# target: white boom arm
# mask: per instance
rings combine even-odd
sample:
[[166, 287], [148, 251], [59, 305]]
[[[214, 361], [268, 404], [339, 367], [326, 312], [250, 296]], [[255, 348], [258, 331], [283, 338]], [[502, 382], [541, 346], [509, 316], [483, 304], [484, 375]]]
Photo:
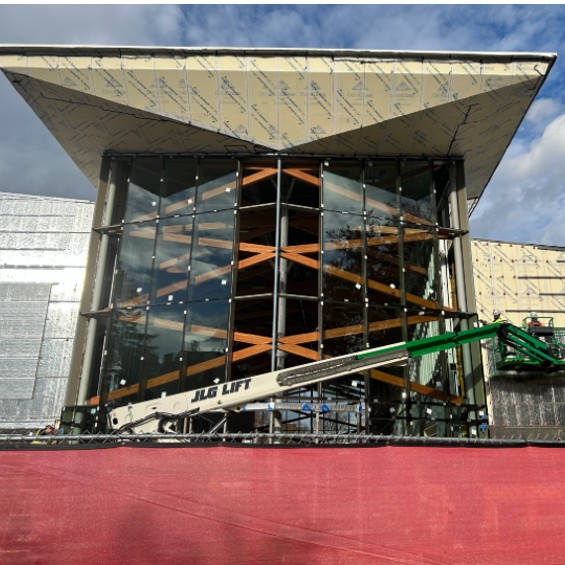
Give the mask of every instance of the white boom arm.
[[108, 415], [110, 427], [116, 430], [128, 430], [134, 433], [159, 433], [159, 420], [169, 420], [198, 413], [239, 408], [249, 402], [272, 396], [283, 392], [379, 366], [406, 364], [409, 355], [404, 342], [393, 345], [372, 349], [299, 366], [205, 387], [185, 392], [115, 408]]

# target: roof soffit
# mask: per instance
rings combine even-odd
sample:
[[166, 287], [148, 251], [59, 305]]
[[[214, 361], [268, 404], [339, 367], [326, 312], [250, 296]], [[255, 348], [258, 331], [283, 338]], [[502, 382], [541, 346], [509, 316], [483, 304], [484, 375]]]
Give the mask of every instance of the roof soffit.
[[[188, 126], [193, 142], [202, 137], [221, 140], [220, 147], [236, 143], [244, 150], [266, 150], [299, 153], [371, 154], [415, 156], [464, 156], [468, 159], [467, 176], [473, 198], [480, 194], [502, 156], [549, 69], [551, 61], [542, 59], [496, 61], [399, 58], [339, 59], [321, 55], [248, 55], [224, 53], [169, 56], [114, 56], [0, 55], [0, 66], [83, 171], [85, 162], [99, 163], [101, 151], [115, 149], [116, 126], [106, 138], [100, 128], [101, 113], [108, 112], [106, 121], [122, 124], [122, 138], [132, 134], [141, 115], [146, 122], [152, 115], [153, 125], [168, 123], [175, 130]], [[74, 121], [63, 116], [70, 111], [81, 115], [83, 121], [72, 128], [63, 125]], [[159, 135], [152, 145], [153, 151], [167, 151], [168, 143]], [[76, 138], [80, 133], [83, 141], [77, 156]], [[141, 147], [143, 142], [119, 145]], [[202, 152], [208, 144], [196, 143]], [[95, 178], [90, 169], [86, 176]], [[83, 103], [84, 111], [76, 110]]]

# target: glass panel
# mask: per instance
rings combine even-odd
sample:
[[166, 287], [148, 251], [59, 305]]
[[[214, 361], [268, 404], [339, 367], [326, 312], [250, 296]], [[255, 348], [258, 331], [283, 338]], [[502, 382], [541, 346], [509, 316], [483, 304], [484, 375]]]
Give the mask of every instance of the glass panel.
[[441, 163], [433, 162], [433, 176], [434, 188], [436, 195], [436, 199], [438, 210], [437, 215], [439, 225], [443, 227], [450, 227], [449, 210], [449, 164]]
[[[319, 263], [320, 257], [319, 234], [319, 224], [320, 216], [319, 211], [299, 209], [288, 209], [288, 245], [287, 249], [288, 255], [287, 293], [292, 294], [318, 296], [319, 290]], [[285, 210], [283, 205], [283, 215]]]
[[369, 338], [368, 341], [368, 347], [372, 348], [384, 346], [404, 341], [402, 332], [403, 318], [403, 308], [397, 307], [371, 304], [367, 309]]
[[192, 158], [167, 158], [165, 165], [165, 181], [162, 188], [161, 197], [161, 205], [160, 212], [161, 216], [169, 216], [177, 214], [189, 214], [193, 212], [195, 204], [195, 200], [197, 176], [197, 160]]
[[[125, 389], [139, 384], [141, 379], [143, 364], [143, 356], [146, 316], [144, 308], [131, 311], [116, 310], [113, 315], [107, 343], [106, 359], [103, 374], [103, 391], [110, 393], [119, 389]], [[126, 402], [118, 398], [114, 403], [121, 404]], [[136, 386], [131, 393], [137, 395], [138, 390]]]
[[239, 244], [237, 286], [236, 296], [254, 295], [268, 293], [272, 294], [274, 285], [274, 256], [272, 250], [275, 243], [275, 234], [276, 214], [274, 206], [258, 209], [241, 209], [239, 213]]
[[[394, 432], [396, 419], [403, 409], [402, 399], [403, 401], [404, 384], [403, 367], [391, 367], [377, 368], [369, 371], [369, 400], [371, 409], [370, 416], [371, 420], [370, 429], [372, 433], [385, 433], [390, 434]], [[404, 321], [403, 309], [397, 306], [395, 307], [371, 304], [367, 310], [369, 335], [368, 344], [371, 348], [384, 346], [404, 341], [402, 328]]]
[[[271, 367], [271, 339], [273, 328], [273, 300], [272, 295], [266, 297], [247, 299], [237, 299], [235, 303], [235, 310], [233, 334], [233, 358], [231, 378], [235, 379], [270, 371]], [[253, 336], [251, 341], [268, 344], [268, 348], [256, 348], [263, 350], [249, 356], [246, 354], [254, 351], [249, 349], [253, 344], [249, 343], [249, 336]]]
[[397, 172], [397, 166], [395, 162], [367, 162], [365, 169], [366, 221], [367, 243], [367, 261], [368, 295], [371, 303], [392, 304], [400, 302], [400, 277], [399, 232], [398, 228], [399, 222], [398, 199], [396, 192]]
[[125, 225], [119, 251], [117, 266], [117, 271], [114, 282], [114, 299], [118, 306], [122, 307], [142, 304], [147, 302], [150, 296], [152, 263], [153, 263], [154, 241], [156, 229], [155, 223], [151, 222], [140, 225]]
[[255, 163], [247, 162], [243, 170], [240, 207], [244, 207], [255, 206], [269, 203], [274, 204], [276, 200], [277, 172], [277, 161], [262, 161]]
[[323, 243], [324, 247], [323, 260], [323, 290], [325, 299], [349, 302], [360, 302], [363, 298], [362, 289], [363, 283], [362, 218], [358, 216], [346, 215], [335, 212], [325, 211], [323, 215]]
[[320, 166], [318, 162], [314, 164], [310, 163], [291, 162], [289, 163], [285, 162], [281, 181], [282, 195], [282, 201], [285, 203], [314, 208], [318, 209], [320, 206]]
[[403, 219], [409, 223], [424, 224], [435, 223], [436, 216], [434, 202], [432, 198], [432, 180], [430, 164], [427, 162], [410, 161], [412, 162], [401, 162], [401, 174], [402, 196], [401, 202]]
[[148, 314], [146, 337], [146, 346], [144, 352], [144, 377], [146, 384], [145, 399], [159, 397], [164, 392], [171, 394], [179, 392], [179, 372], [182, 355], [185, 308], [185, 304], [175, 304], [167, 306], [151, 307]]
[[348, 304], [332, 302], [325, 300], [322, 307], [323, 331], [323, 355], [339, 356], [365, 349], [363, 312], [365, 308], [362, 304]]
[[[438, 283], [436, 273], [437, 263], [437, 233], [429, 228], [421, 229], [410, 227], [406, 227], [404, 231], [404, 249], [406, 273], [405, 280], [408, 305], [434, 308], [439, 306]], [[432, 192], [432, 181], [431, 170], [428, 163], [410, 162], [402, 163], [401, 170], [403, 187], [402, 198], [403, 214], [407, 222], [434, 223], [436, 218], [434, 196]], [[413, 297], [422, 298], [426, 301], [419, 301]]]
[[238, 161], [225, 159], [221, 160], [211, 159], [201, 159], [200, 164], [198, 178], [197, 201], [197, 211], [214, 210], [223, 209], [235, 206], [237, 195], [237, 173]]
[[336, 161], [331, 161], [324, 165], [323, 180], [323, 199], [324, 209], [337, 210], [359, 214], [363, 213], [362, 175], [362, 167], [360, 162]]
[[221, 212], [198, 214], [195, 219], [193, 248], [191, 263], [189, 291], [189, 300], [193, 301], [222, 298], [230, 298], [231, 292], [234, 227], [235, 214], [232, 210]]
[[364, 173], [365, 193], [365, 207], [369, 223], [376, 226], [397, 224], [399, 219], [398, 200], [396, 185], [397, 179], [397, 163], [390, 161], [366, 162]]
[[187, 389], [193, 389], [212, 384], [216, 378], [222, 382], [226, 380], [227, 370], [226, 364], [228, 341], [228, 332], [230, 312], [230, 303], [226, 300], [216, 300], [207, 302], [193, 302], [188, 305], [188, 324], [184, 335], [183, 361], [187, 371]]
[[160, 158], [135, 158], [127, 191], [126, 207], [124, 220], [126, 223], [131, 222], [139, 222], [156, 218], [159, 207], [159, 196], [162, 173], [162, 163]]
[[[405, 280], [408, 304], [430, 307], [439, 307], [440, 298], [438, 291], [436, 268], [437, 264], [436, 247], [434, 240], [437, 236], [426, 231], [414, 235], [408, 229], [405, 235]], [[434, 303], [421, 302], [409, 297], [408, 293]], [[417, 239], [411, 239], [417, 235]], [[418, 239], [427, 238], [420, 241]]]
[[[375, 378], [371, 378], [369, 385], [370, 411], [370, 432], [374, 434], [380, 434], [391, 435], [400, 433], [404, 433], [405, 428], [404, 419], [406, 415], [405, 405], [402, 398], [403, 388], [396, 386]], [[401, 367], [387, 367], [383, 369], [378, 369], [379, 373], [384, 373], [389, 376], [384, 378], [396, 378], [398, 381], [403, 380]]]
[[318, 331], [319, 325], [318, 302], [314, 300], [289, 299], [287, 307], [291, 307], [287, 312], [287, 335], [308, 334], [312, 334], [312, 339], [307, 341], [303, 342], [303, 346], [316, 350], [318, 349]]
[[153, 290], [151, 299], [152, 303], [172, 302], [186, 299], [188, 282], [188, 268], [190, 261], [193, 217], [184, 216], [174, 219], [161, 220], [157, 228], [157, 240], [155, 252], [155, 266], [153, 278]]

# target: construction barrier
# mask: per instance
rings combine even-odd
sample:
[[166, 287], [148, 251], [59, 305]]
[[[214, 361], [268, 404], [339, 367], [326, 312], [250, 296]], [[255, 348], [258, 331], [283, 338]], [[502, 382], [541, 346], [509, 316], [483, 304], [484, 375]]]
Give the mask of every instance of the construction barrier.
[[565, 553], [565, 450], [561, 447], [478, 447], [389, 445], [357, 447], [207, 446], [147, 445], [134, 443], [129, 446], [68, 447], [40, 445], [0, 450], [0, 564], [51, 565], [102, 563], [106, 565], [263, 563], [328, 564], [360, 563], [447, 564], [537, 564], [562, 563]]

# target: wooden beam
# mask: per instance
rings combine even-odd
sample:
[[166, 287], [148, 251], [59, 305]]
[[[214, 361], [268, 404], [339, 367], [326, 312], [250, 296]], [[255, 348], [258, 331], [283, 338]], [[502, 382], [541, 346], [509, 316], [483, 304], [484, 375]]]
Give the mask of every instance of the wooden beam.
[[156, 231], [155, 227], [145, 227], [136, 230], [132, 230], [128, 233], [129, 237], [133, 237], [151, 239], [155, 239], [155, 231]]
[[184, 279], [184, 280], [171, 284], [161, 288], [157, 289], [156, 294], [157, 297], [161, 297], [180, 290], [187, 288], [188, 284], [188, 279]]
[[[243, 186], [246, 186], [273, 176], [277, 174], [277, 168], [262, 168], [257, 172], [250, 175], [244, 176], [242, 182]], [[245, 175], [246, 170], [244, 170]]]
[[200, 246], [227, 249], [233, 249], [233, 241], [229, 240], [217, 239], [213, 238], [199, 237], [197, 240], [197, 244]]
[[232, 267], [231, 263], [226, 265], [222, 266], [202, 274], [195, 277], [194, 281], [196, 285], [197, 285], [225, 274], [231, 272]]
[[320, 243], [315, 243], [313, 244], [294, 245], [281, 247], [281, 251], [284, 251], [294, 253], [315, 253], [320, 251]]
[[165, 208], [165, 212], [166, 214], [170, 214], [182, 209], [190, 205], [192, 206], [194, 203], [194, 197], [190, 199], [190, 203], [188, 200], [184, 200], [171, 204]]
[[315, 350], [309, 349], [296, 344], [279, 344], [279, 349], [283, 351], [297, 355], [301, 357], [315, 361], [319, 361], [319, 352]]
[[[363, 324], [356, 324], [356, 325], [333, 328], [328, 330], [324, 330], [323, 336], [324, 340], [351, 335], [357, 335], [363, 332]], [[368, 327], [369, 332], [382, 331], [388, 329], [398, 328], [402, 326], [402, 318], [393, 318], [391, 319], [383, 320], [370, 323]], [[411, 316], [407, 317], [407, 325], [413, 325], [419, 323], [423, 323], [437, 320], [439, 316], [431, 316]]]
[[295, 344], [308, 343], [318, 341], [320, 332], [316, 331], [311, 332], [280, 337], [278, 339], [278, 343], [289, 344]]
[[[331, 265], [327, 265], [323, 267], [327, 273], [332, 275], [357, 284], [362, 284], [362, 276], [339, 269]], [[392, 288], [388, 285], [369, 279], [367, 282], [369, 288], [390, 296], [400, 299], [401, 297], [400, 289]], [[410, 293], [406, 293], [406, 300], [411, 303], [428, 308], [436, 309], [451, 310], [451, 308], [439, 305], [439, 303], [427, 300]]]
[[[368, 247], [367, 251], [368, 255], [377, 259], [395, 266], [399, 266], [401, 262], [397, 258], [391, 255], [370, 247]], [[428, 274], [428, 270], [424, 267], [417, 265], [406, 263], [405, 262], [404, 267], [408, 270], [419, 274], [426, 275]]]
[[[219, 186], [212, 189], [207, 190], [199, 195], [199, 200], [204, 201], [212, 198], [220, 194], [225, 193], [227, 189], [231, 189], [236, 190], [236, 186], [237, 180], [235, 177], [233, 180], [229, 182]], [[203, 187], [199, 187], [200, 190]]]
[[318, 175], [315, 176], [306, 172], [303, 168], [284, 168], [282, 173], [303, 181], [314, 186], [319, 187], [320, 185], [320, 179]]
[[270, 260], [274, 259], [275, 256], [274, 253], [261, 253], [238, 261], [237, 270], [241, 270], [259, 263]]
[[[144, 214], [137, 217], [129, 221], [134, 223], [136, 222], [140, 222], [152, 220], [156, 219], [158, 216], [158, 212], [156, 209], [155, 211]], [[156, 196], [157, 200], [160, 197]]]
[[319, 261], [310, 258], [296, 253], [290, 253], [282, 252], [281, 257], [286, 259], [306, 266], [315, 269], [319, 269]]
[[267, 351], [271, 351], [271, 343], [267, 344], [259, 344], [233, 352], [233, 362], [237, 362], [243, 359], [260, 354]]
[[187, 376], [192, 376], [201, 373], [205, 371], [225, 365], [226, 361], [226, 355], [222, 355], [215, 358], [187, 367]]
[[[410, 380], [410, 390], [415, 392], [421, 394], [441, 400], [445, 401], [447, 399], [447, 395], [442, 391], [436, 389]], [[391, 375], [382, 371], [373, 368], [370, 372], [371, 378], [400, 388], [404, 388], [405, 384], [404, 378]], [[462, 397], [451, 395], [450, 398], [451, 403], [458, 405], [462, 404], [464, 400]]]
[[180, 256], [169, 259], [160, 263], [158, 267], [162, 270], [166, 270], [171, 268], [175, 266], [180, 263], [187, 262], [190, 258], [190, 253], [188, 253]]
[[275, 253], [276, 250], [274, 246], [270, 246], [259, 244], [247, 243], [241, 242], [239, 245], [239, 250], [242, 251], [256, 253]]

